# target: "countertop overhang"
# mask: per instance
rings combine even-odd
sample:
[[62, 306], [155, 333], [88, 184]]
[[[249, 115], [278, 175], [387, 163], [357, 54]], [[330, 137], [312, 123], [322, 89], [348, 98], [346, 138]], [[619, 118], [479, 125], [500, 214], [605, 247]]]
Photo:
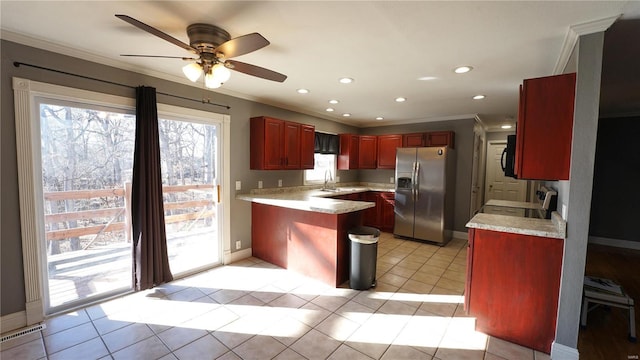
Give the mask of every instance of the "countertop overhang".
[[483, 213], [476, 214], [465, 226], [471, 228], [535, 236], [562, 239], [566, 238], [566, 222], [559, 213], [554, 211], [550, 219], [541, 219], [502, 215]]
[[333, 214], [341, 214], [359, 211], [369, 208], [376, 207], [374, 202], [335, 199], [329, 198], [336, 196], [345, 195], [370, 191], [395, 191], [391, 188], [364, 186], [344, 186], [329, 190], [315, 189], [310, 189], [302, 187], [298, 188], [259, 189], [247, 194], [240, 194], [236, 195], [236, 199], [269, 205], [305, 211]]

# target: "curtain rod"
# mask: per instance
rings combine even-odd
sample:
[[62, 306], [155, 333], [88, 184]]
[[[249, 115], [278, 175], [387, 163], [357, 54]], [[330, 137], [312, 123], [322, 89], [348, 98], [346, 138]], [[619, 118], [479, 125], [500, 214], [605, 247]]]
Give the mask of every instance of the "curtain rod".
[[[137, 88], [134, 86], [128, 85], [91, 77], [72, 73], [60, 70], [49, 68], [31, 64], [16, 61], [13, 64], [15, 67], [26, 66], [39, 69], [77, 77], [90, 80], [97, 81], [109, 84], [114, 85], [125, 87], [133, 89]], [[157, 94], [181, 99], [200, 103], [207, 104], [214, 106], [223, 107], [229, 110], [231, 106], [213, 103], [208, 99], [199, 100], [162, 92], [157, 92]]]

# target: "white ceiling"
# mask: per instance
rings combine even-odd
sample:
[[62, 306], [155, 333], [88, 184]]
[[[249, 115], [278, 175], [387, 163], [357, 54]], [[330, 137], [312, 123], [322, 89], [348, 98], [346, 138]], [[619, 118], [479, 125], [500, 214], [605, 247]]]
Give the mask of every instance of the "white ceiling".
[[[191, 23], [203, 22], [222, 27], [235, 37], [257, 31], [270, 41], [271, 45], [236, 59], [286, 74], [289, 78], [282, 84], [234, 72], [219, 92], [358, 126], [372, 126], [477, 117], [491, 127], [516, 117], [518, 86], [526, 78], [552, 75], [566, 58], [566, 40], [570, 27], [621, 15], [625, 18], [640, 16], [640, 2], [636, 1], [496, 1], [445, 1], [74, 1], [2, 1], [0, 2], [2, 38], [203, 88], [202, 82], [194, 84], [185, 79], [181, 71], [183, 60], [120, 57], [119, 54], [141, 54], [190, 56], [186, 51], [118, 19], [114, 14], [127, 14], [188, 44], [185, 28]], [[460, 65], [473, 65], [474, 71], [463, 75], [453, 73], [453, 68]], [[329, 99], [339, 99], [333, 113], [326, 112]], [[354, 83], [345, 86], [337, 81], [345, 76], [355, 79]], [[303, 96], [295, 92], [299, 88], [307, 88], [311, 92]], [[485, 100], [471, 100], [475, 94], [487, 95]], [[407, 97], [406, 103], [396, 103], [394, 99], [399, 96]], [[344, 112], [353, 114], [350, 118], [341, 117]], [[435, 78], [431, 80], [417, 80], [426, 76]]]

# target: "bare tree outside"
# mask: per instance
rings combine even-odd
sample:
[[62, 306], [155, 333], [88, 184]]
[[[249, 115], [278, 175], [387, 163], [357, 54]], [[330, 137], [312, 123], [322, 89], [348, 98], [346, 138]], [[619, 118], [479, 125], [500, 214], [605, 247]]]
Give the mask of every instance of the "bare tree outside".
[[[135, 132], [135, 115], [119, 110], [51, 101], [40, 101], [40, 115], [42, 171], [47, 259], [50, 291], [68, 291], [50, 302], [54, 306], [92, 296], [98, 292], [129, 285], [131, 277], [131, 241], [130, 200]], [[161, 119], [159, 123], [164, 200], [170, 264], [174, 273], [184, 271], [218, 261], [215, 193], [216, 189], [217, 127], [196, 122]]]

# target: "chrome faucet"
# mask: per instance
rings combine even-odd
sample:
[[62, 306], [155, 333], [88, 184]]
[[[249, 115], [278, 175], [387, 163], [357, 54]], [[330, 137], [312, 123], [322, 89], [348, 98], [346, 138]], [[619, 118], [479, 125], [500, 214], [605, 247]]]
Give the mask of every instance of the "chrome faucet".
[[324, 181], [323, 190], [332, 189], [336, 187], [334, 185], [330, 185], [330, 182], [333, 182], [331, 171], [327, 169], [325, 172], [324, 177]]

